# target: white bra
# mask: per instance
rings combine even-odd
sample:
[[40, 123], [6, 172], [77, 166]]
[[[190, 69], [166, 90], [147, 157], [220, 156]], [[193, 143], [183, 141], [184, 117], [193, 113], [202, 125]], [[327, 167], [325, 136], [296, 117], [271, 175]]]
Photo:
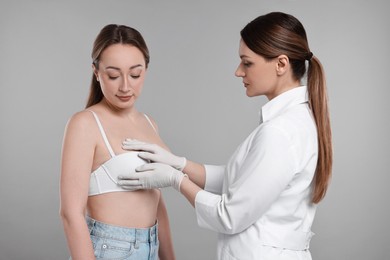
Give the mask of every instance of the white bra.
[[[98, 167], [95, 171], [92, 172], [90, 177], [89, 192], [88, 196], [97, 195], [112, 192], [120, 192], [129, 191], [122, 188], [117, 184], [119, 175], [125, 175], [131, 172], [134, 172], [137, 167], [146, 163], [146, 161], [142, 159], [138, 156], [138, 152], [131, 151], [117, 155], [116, 156], [108, 140], [104, 130], [100, 121], [96, 113], [90, 110], [89, 111], [93, 114], [98, 126], [106, 146], [110, 154], [111, 158]], [[144, 115], [155, 131], [157, 132], [155, 128], [151, 122], [148, 116], [144, 114]]]

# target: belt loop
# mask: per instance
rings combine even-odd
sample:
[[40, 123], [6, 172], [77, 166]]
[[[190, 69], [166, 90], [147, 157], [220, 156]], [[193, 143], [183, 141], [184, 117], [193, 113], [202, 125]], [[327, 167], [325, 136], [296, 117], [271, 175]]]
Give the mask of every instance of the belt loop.
[[137, 229], [135, 229], [135, 241], [134, 248], [137, 249], [139, 248], [139, 243], [137, 233]]
[[153, 236], [154, 232], [154, 226], [152, 227], [150, 227], [148, 231], [148, 237], [149, 235], [148, 239], [149, 244], [150, 243], [154, 242]]
[[157, 246], [158, 240], [158, 224], [157, 222], [154, 228], [155, 228], [155, 243]]
[[87, 215], [86, 218], [87, 224], [89, 231], [90, 235], [92, 232], [92, 231], [96, 226], [96, 220], [92, 218]]

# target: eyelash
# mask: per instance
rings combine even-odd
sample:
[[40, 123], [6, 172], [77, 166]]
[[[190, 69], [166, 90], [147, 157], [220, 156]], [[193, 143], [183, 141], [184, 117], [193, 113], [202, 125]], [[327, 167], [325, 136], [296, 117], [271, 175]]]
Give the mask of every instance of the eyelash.
[[249, 67], [253, 64], [249, 62], [245, 62], [242, 64], [246, 67]]
[[[139, 75], [130, 75], [132, 78], [137, 79], [141, 76]], [[111, 80], [114, 80], [118, 78], [119, 78], [119, 76], [115, 77], [109, 76], [110, 81]]]

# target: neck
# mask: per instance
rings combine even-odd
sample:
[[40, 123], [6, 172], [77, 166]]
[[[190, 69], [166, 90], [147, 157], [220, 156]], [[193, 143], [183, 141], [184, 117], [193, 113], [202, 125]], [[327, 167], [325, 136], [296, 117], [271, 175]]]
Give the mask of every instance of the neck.
[[299, 86], [300, 86], [300, 82], [299, 80], [295, 80], [292, 79], [288, 80], [281, 80], [277, 86], [275, 87], [275, 91], [265, 96], [270, 100], [278, 96], [283, 93]]
[[108, 102], [107, 101], [107, 100], [103, 98], [102, 102], [101, 102], [104, 107], [111, 113], [117, 116], [123, 117], [130, 118], [134, 117], [138, 112], [134, 105], [131, 106], [127, 108], [121, 108], [114, 106]]

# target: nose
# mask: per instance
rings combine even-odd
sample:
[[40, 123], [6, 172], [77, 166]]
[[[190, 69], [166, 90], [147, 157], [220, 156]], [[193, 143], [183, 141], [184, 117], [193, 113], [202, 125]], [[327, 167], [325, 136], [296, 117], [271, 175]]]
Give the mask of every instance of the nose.
[[235, 76], [238, 77], [244, 77], [245, 75], [244, 71], [242, 70], [242, 66], [240, 63], [235, 72]]
[[120, 91], [125, 93], [129, 91], [130, 91], [131, 88], [129, 80], [127, 77], [123, 77], [123, 80], [121, 84], [120, 85], [119, 89]]

